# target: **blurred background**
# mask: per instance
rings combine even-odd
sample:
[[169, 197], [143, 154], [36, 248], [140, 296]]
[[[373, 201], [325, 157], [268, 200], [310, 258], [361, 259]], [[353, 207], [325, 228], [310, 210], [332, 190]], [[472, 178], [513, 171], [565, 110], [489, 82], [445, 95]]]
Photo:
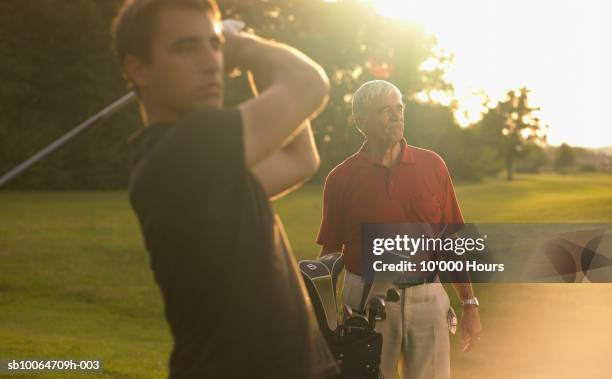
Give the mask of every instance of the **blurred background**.
[[[510, 179], [513, 172], [612, 172], [612, 129], [605, 105], [611, 99], [612, 75], [608, 69], [612, 63], [611, 26], [603, 18], [611, 9], [603, 0], [546, 2], [469, 0], [460, 2], [448, 0], [419, 1], [227, 0], [219, 2], [225, 16], [245, 20], [249, 29], [261, 35], [294, 45], [323, 65], [332, 81], [331, 102], [314, 124], [323, 165], [316, 178], [320, 182], [335, 165], [357, 149], [363, 139], [353, 126], [350, 113], [351, 95], [364, 81], [380, 78], [394, 82], [406, 96], [407, 139], [411, 144], [433, 149], [446, 159], [455, 180], [478, 180], [503, 173]], [[111, 46], [109, 27], [120, 0], [75, 0], [68, 3], [55, 0], [18, 1], [6, 0], [0, 4], [0, 58], [2, 62], [0, 98], [0, 173], [6, 171], [126, 91]], [[15, 189], [125, 189], [132, 158], [124, 140], [140, 126], [135, 106], [79, 139], [10, 184]], [[227, 105], [236, 104], [250, 95], [243, 76], [228, 81]]]
[[[313, 243], [320, 223], [322, 182], [329, 171], [363, 143], [351, 120], [351, 94], [365, 81], [378, 78], [391, 81], [403, 91], [406, 105], [406, 138], [410, 144], [434, 150], [447, 161], [467, 222], [612, 222], [612, 129], [608, 108], [612, 85], [611, 5], [602, 0], [531, 1], [371, 0], [219, 0], [224, 17], [240, 18], [257, 34], [296, 46], [324, 66], [332, 85], [330, 103], [313, 124], [323, 164], [317, 175], [301, 189], [274, 203], [274, 208], [282, 216], [298, 260], [315, 258], [320, 248]], [[125, 140], [141, 126], [135, 106], [90, 130], [0, 190], [0, 358], [102, 358], [105, 378], [165, 378], [171, 339], [136, 221], [129, 207], [126, 191], [134, 153]], [[3, 0], [0, 4], [0, 169], [2, 174], [126, 92], [112, 49], [109, 28], [121, 0]], [[484, 331], [481, 347], [467, 355], [460, 351], [458, 338], [453, 338], [452, 366], [454, 378], [561, 378], [612, 379], [611, 343], [612, 287], [608, 284], [484, 284], [475, 286], [480, 299]], [[231, 106], [249, 97], [246, 79], [241, 76], [227, 80], [226, 103]], [[64, 377], [58, 373], [38, 377]]]

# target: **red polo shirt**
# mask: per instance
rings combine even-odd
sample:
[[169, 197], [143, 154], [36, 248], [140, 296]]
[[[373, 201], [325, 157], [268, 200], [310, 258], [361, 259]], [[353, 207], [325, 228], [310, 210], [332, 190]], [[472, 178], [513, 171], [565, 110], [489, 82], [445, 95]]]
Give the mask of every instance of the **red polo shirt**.
[[361, 258], [361, 223], [440, 223], [463, 224], [464, 222], [447, 167], [442, 158], [434, 152], [411, 146], [402, 140], [401, 160], [397, 165], [388, 168], [371, 160], [366, 153], [367, 144], [363, 144], [359, 152], [349, 157], [330, 172], [325, 183], [323, 201], [323, 215], [317, 243], [324, 246], [343, 246], [346, 269], [358, 275], [363, 274]]

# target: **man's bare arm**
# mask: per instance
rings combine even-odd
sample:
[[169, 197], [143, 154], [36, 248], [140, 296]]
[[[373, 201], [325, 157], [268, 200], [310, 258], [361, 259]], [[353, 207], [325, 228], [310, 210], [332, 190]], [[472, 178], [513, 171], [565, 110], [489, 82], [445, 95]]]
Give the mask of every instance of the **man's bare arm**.
[[453, 286], [457, 295], [459, 299], [463, 301], [464, 300], [474, 297], [474, 295], [473, 288], [471, 283], [453, 283]]
[[232, 33], [226, 33], [225, 54], [226, 62], [230, 67], [234, 64], [252, 73], [254, 77], [270, 84], [259, 96], [242, 103], [239, 107], [243, 120], [246, 163], [249, 167], [253, 167], [281, 148], [305, 121], [314, 117], [326, 103], [329, 89], [329, 83], [326, 75], [321, 67], [297, 50], [286, 45], [264, 40], [252, 35]]
[[256, 175], [262, 184], [267, 195], [272, 199], [278, 198], [290, 192], [298, 187], [309, 178], [314, 175], [319, 167], [320, 161], [309, 122], [307, 120], [304, 126], [300, 129], [297, 135], [293, 138], [283, 147], [257, 164], [252, 168], [252, 172]]
[[[315, 173], [319, 167], [320, 160], [312, 132], [310, 121], [307, 120], [288, 140], [284, 146], [254, 166], [251, 171], [257, 176], [270, 199], [277, 199], [297, 188]], [[266, 89], [271, 85], [269, 77], [254, 77], [253, 73], [249, 72], [249, 82], [254, 96], [258, 96], [261, 88]]]
[[[468, 351], [472, 349], [474, 345], [478, 343], [482, 329], [478, 307], [475, 305], [465, 305], [462, 307], [461, 320], [460, 324], [463, 346], [463, 351]], [[461, 301], [474, 297], [474, 292], [471, 283], [453, 283], [453, 287]]]
[[[460, 325], [463, 347], [463, 351], [469, 351], [478, 343], [482, 329], [478, 306], [466, 304], [462, 306], [461, 319]], [[454, 275], [457, 282], [452, 283], [455, 291], [461, 302], [468, 299], [475, 297], [473, 288], [468, 271], [459, 271], [451, 274], [451, 279]], [[447, 260], [452, 260], [465, 262], [465, 256], [453, 254], [445, 255]], [[455, 233], [447, 237], [457, 239], [459, 234]]]

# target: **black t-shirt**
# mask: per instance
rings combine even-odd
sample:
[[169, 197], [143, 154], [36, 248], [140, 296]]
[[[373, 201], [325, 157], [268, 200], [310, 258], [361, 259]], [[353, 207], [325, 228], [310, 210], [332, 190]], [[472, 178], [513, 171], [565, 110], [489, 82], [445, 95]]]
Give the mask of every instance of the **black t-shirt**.
[[170, 378], [318, 378], [336, 372], [336, 365], [321, 335], [294, 258], [286, 246], [282, 229], [273, 215], [262, 187], [245, 165], [241, 113], [236, 109], [197, 111], [177, 123], [152, 125], [140, 136], [141, 154], [132, 176], [130, 199], [139, 220], [153, 270], [165, 303], [165, 313], [174, 338], [174, 346], [170, 359]]

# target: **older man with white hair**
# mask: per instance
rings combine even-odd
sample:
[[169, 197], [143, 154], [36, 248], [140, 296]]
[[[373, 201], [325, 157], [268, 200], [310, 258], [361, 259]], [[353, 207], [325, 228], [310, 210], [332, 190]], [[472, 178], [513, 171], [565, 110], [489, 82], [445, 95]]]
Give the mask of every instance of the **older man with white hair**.
[[[357, 127], [366, 139], [360, 150], [349, 157], [330, 172], [325, 183], [322, 220], [317, 241], [322, 246], [321, 255], [339, 251], [344, 252], [347, 271], [345, 279], [343, 297], [345, 303], [357, 310], [364, 305], [369, 296], [385, 294], [388, 288], [396, 287], [402, 299], [396, 303], [387, 303], [387, 320], [375, 324], [383, 336], [382, 369], [385, 378], [394, 379], [400, 362], [402, 379], [450, 379], [450, 367], [448, 325], [449, 315], [453, 315], [448, 297], [437, 276], [432, 280], [407, 284], [381, 283], [367, 283], [363, 276], [365, 272], [361, 259], [361, 223], [407, 223], [460, 224], [464, 222], [447, 167], [442, 158], [434, 152], [408, 145], [404, 137], [404, 106], [401, 92], [397, 87], [387, 81], [375, 80], [363, 84], [353, 95], [353, 115]], [[469, 350], [479, 338], [481, 328], [477, 302], [470, 283], [455, 283], [454, 287], [463, 305], [461, 322], [464, 350]]]

